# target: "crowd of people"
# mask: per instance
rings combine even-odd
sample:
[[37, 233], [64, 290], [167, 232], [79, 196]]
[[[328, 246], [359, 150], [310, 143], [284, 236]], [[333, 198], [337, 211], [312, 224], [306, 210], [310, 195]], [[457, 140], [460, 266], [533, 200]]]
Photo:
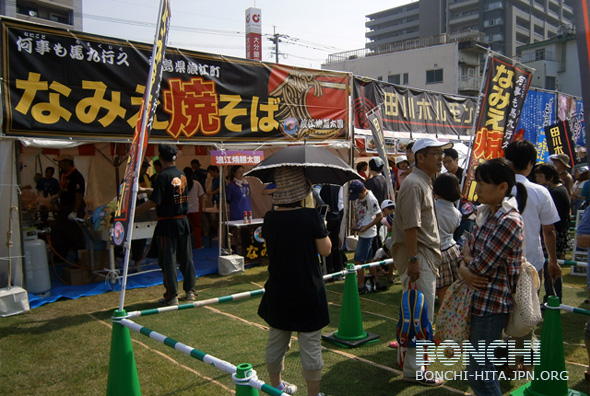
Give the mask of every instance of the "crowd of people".
[[[266, 362], [272, 385], [288, 394], [296, 392], [296, 386], [283, 380], [284, 357], [290, 346], [291, 332], [297, 332], [300, 345], [302, 370], [310, 396], [319, 395], [322, 366], [320, 332], [329, 322], [323, 274], [341, 271], [347, 260], [343, 250], [342, 226], [347, 195], [352, 212], [347, 233], [358, 235], [353, 261], [362, 264], [387, 257], [395, 259], [389, 268], [371, 267], [357, 272], [359, 294], [384, 291], [395, 282], [395, 270], [404, 291], [415, 285], [424, 296], [429, 318], [434, 319], [436, 303], [441, 306], [450, 285], [461, 277], [474, 290], [471, 311], [470, 339], [475, 346], [482, 339], [488, 344], [500, 338], [512, 307], [512, 298], [523, 260], [530, 262], [544, 280], [545, 296], [554, 295], [562, 299], [561, 270], [558, 261], [571, 252], [570, 214], [586, 207], [590, 198], [587, 166], [572, 167], [568, 156], [561, 154], [551, 155], [548, 163], [537, 164], [537, 150], [529, 141], [514, 141], [504, 150], [504, 158], [483, 161], [475, 170], [477, 202], [471, 202], [462, 197], [461, 184], [465, 173], [453, 144], [432, 138], [421, 138], [407, 145], [404, 153], [386, 161], [377, 156], [358, 160], [356, 169], [362, 180], [349, 181], [346, 192], [341, 186], [309, 184], [300, 168], [286, 166], [275, 170], [275, 182], [268, 184], [260, 194], [271, 196], [272, 208], [264, 216], [262, 234], [267, 244], [269, 259], [269, 276], [258, 313], [270, 326], [266, 355]], [[165, 292], [160, 304], [175, 305], [179, 303], [176, 264], [180, 265], [186, 302], [197, 298], [192, 248], [202, 248], [204, 198], [212, 206], [219, 207], [222, 183], [218, 166], [210, 166], [205, 170], [196, 158], [182, 171], [175, 166], [179, 150], [174, 146], [161, 144], [152, 177], [147, 174], [150, 163], [144, 162], [140, 175], [137, 215], [155, 207], [158, 220], [153, 239], [156, 243], [158, 260], [163, 272]], [[55, 247], [62, 255], [84, 243], [71, 221], [84, 217], [85, 179], [74, 165], [73, 156], [63, 155], [56, 159], [60, 170], [59, 181], [54, 177], [55, 169], [49, 166], [36, 185], [40, 201], [58, 203], [52, 232]], [[224, 186], [229, 220], [243, 220], [243, 212], [252, 212], [252, 189], [241, 164], [229, 167]], [[502, 395], [496, 377], [474, 376], [478, 372], [495, 369], [490, 360], [481, 366], [471, 359], [469, 364], [470, 384], [476, 395]], [[442, 386], [442, 379], [416, 374], [428, 368], [417, 364], [417, 349], [409, 347], [402, 362], [404, 381], [430, 386]], [[590, 211], [586, 211], [578, 232], [578, 246], [590, 246]], [[585, 331], [590, 360], [590, 321]], [[49, 205], [40, 208], [47, 215]], [[390, 346], [400, 348], [395, 341]]]
[[[409, 144], [405, 153], [396, 157], [387, 168], [379, 168], [380, 160], [359, 161], [356, 169], [366, 180], [349, 182], [349, 197], [354, 203], [354, 218], [351, 231], [359, 233], [354, 262], [360, 264], [370, 260], [375, 248], [388, 237], [384, 251], [393, 259], [404, 291], [414, 284], [424, 296], [429, 318], [435, 318], [435, 304], [442, 305], [446, 291], [453, 282], [462, 278], [474, 292], [471, 304], [470, 339], [473, 346], [483, 339], [486, 345], [500, 339], [513, 305], [512, 296], [524, 260], [530, 262], [544, 281], [544, 298], [554, 295], [562, 299], [561, 270], [558, 261], [572, 251], [570, 216], [578, 209], [586, 207], [588, 200], [588, 168], [584, 165], [573, 168], [569, 157], [563, 154], [550, 155], [548, 162], [537, 164], [537, 150], [529, 141], [515, 141], [505, 149], [504, 157], [481, 162], [475, 172], [477, 202], [470, 202], [463, 198], [460, 187], [464, 172], [459, 163], [458, 153], [451, 144], [424, 137]], [[497, 377], [478, 375], [485, 371], [493, 371], [497, 369], [488, 359], [483, 366], [471, 358], [468, 368], [470, 386], [477, 395], [502, 395]], [[392, 175], [395, 199], [393, 220], [385, 235], [378, 233], [377, 228], [384, 214], [383, 205], [391, 196], [382, 196], [378, 186], [382, 184], [375, 174], [388, 172]], [[444, 381], [434, 376], [416, 374], [428, 368], [416, 364], [416, 349], [409, 347], [405, 353], [403, 364], [404, 380], [428, 386], [440, 386]], [[368, 278], [362, 269], [358, 274], [359, 293], [384, 290], [376, 270]], [[590, 215], [584, 217], [579, 232], [579, 246], [589, 246]], [[590, 358], [590, 321], [586, 327], [586, 343]], [[515, 339], [517, 346], [523, 346], [523, 339]], [[400, 348], [396, 341], [389, 346]], [[372, 277], [372, 286], [365, 282]]]

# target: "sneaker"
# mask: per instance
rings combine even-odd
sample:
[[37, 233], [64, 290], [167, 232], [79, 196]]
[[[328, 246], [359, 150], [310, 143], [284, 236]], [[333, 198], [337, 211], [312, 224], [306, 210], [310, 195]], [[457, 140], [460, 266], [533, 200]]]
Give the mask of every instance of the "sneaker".
[[191, 290], [191, 291], [186, 292], [186, 296], [185, 300], [188, 301], [196, 301], [197, 297], [198, 294], [195, 292]]
[[171, 306], [178, 305], [178, 299], [179, 298], [175, 297], [167, 301], [165, 298], [163, 298], [159, 300], [159, 304], [163, 306]]
[[298, 388], [296, 385], [288, 383], [289, 382], [282, 381], [278, 388], [276, 388], [290, 395], [294, 395], [297, 392]]
[[387, 286], [385, 285], [381, 286], [379, 282], [376, 282], [374, 289], [374, 291], [383, 291], [387, 290]]
[[370, 293], [370, 290], [369, 289], [366, 285], [364, 286], [363, 287], [358, 289], [359, 295], [361, 295]]
[[399, 348], [399, 344], [398, 341], [393, 341], [389, 342], [388, 346], [391, 348], [395, 349]]

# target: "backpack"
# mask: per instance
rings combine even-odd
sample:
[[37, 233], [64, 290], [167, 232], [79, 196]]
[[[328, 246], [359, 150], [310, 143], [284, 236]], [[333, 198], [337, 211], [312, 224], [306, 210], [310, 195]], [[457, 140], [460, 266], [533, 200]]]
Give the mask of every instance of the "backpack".
[[417, 283], [414, 282], [413, 287], [409, 284], [409, 289], [403, 293], [401, 302], [397, 327], [397, 340], [400, 345], [406, 347], [415, 347], [417, 340], [433, 340], [433, 334], [432, 326], [428, 316], [428, 310], [426, 301], [423, 294], [417, 290]]
[[[432, 325], [429, 319], [427, 304], [423, 294], [417, 290], [417, 283], [409, 283], [409, 288], [403, 293], [399, 313], [399, 318], [396, 331], [396, 336], [399, 346], [398, 351], [404, 350], [408, 348], [412, 348], [416, 346], [416, 340], [433, 340], [433, 334]], [[403, 361], [405, 356], [398, 356], [400, 366], [403, 368]]]

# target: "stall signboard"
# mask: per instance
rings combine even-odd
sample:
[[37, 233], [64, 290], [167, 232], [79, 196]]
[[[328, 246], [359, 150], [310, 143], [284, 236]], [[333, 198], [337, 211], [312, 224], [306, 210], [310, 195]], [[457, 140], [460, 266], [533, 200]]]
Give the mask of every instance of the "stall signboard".
[[[177, 49], [167, 48], [163, 64], [163, 74], [158, 108], [152, 124], [151, 140], [173, 140], [182, 143], [224, 141], [276, 141], [348, 139], [348, 129], [350, 73], [308, 69]], [[4, 133], [11, 136], [21, 136], [88, 139], [98, 138], [131, 140], [138, 117], [148, 75], [152, 45], [10, 20], [2, 20], [2, 57]]]
[[379, 81], [366, 79], [355, 76], [353, 86], [353, 102], [355, 127], [368, 130], [370, 125], [367, 115], [380, 105], [383, 127], [384, 131], [398, 132], [425, 133], [435, 135], [472, 135], [476, 105], [476, 100], [470, 97], [442, 94], [404, 87]]
[[234, 150], [226, 150], [222, 151], [211, 151], [211, 165], [256, 165], [264, 159], [264, 151], [248, 151], [242, 150], [238, 151]]

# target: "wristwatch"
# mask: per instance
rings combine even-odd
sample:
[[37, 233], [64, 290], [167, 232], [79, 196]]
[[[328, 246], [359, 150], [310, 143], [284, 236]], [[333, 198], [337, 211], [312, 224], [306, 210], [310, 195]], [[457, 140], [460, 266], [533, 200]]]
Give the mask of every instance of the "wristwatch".
[[418, 261], [418, 257], [416, 256], [412, 256], [408, 258], [408, 262], [410, 263], [414, 263]]

